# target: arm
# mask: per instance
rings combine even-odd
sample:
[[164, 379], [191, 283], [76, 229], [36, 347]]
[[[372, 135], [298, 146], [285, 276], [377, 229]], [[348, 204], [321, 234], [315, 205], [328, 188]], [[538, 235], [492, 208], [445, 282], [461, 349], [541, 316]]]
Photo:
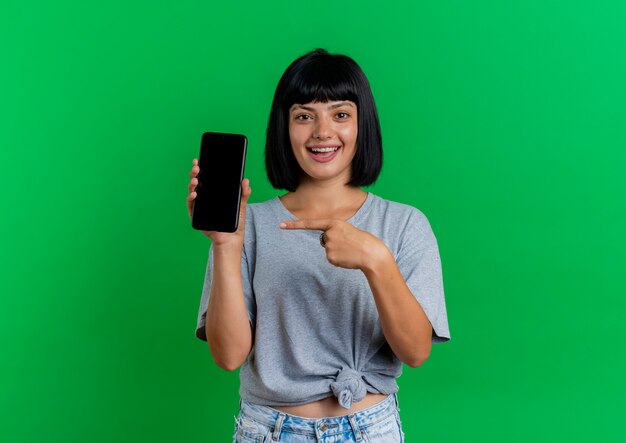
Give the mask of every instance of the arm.
[[[207, 304], [204, 331], [199, 328], [195, 331], [199, 339], [206, 340], [216, 364], [226, 370], [233, 370], [242, 365], [252, 348], [252, 327], [249, 321], [244, 295], [241, 266], [242, 266], [247, 202], [251, 193], [248, 179], [243, 179], [238, 229], [234, 234], [215, 231], [202, 231], [212, 242], [198, 321], [199, 326], [202, 320], [204, 300], [209, 299]], [[190, 173], [189, 194], [187, 198], [187, 207], [190, 219], [192, 219], [194, 201], [197, 195], [196, 188], [199, 182], [197, 177], [200, 172], [198, 160], [194, 159]], [[205, 293], [210, 282], [209, 294]]]
[[383, 332], [387, 341], [395, 354], [400, 360], [412, 367], [416, 367], [420, 365], [429, 357], [432, 343], [432, 326], [421, 306], [409, 289], [390, 251], [383, 245], [378, 244], [378, 250], [368, 255], [370, 259], [366, 262], [362, 269], [367, 279], [373, 294], [379, 315]]
[[404, 241], [397, 258], [381, 240], [370, 233], [359, 229], [344, 221], [329, 219], [285, 221], [280, 224], [282, 229], [312, 229], [324, 231], [324, 244], [328, 261], [335, 266], [351, 269], [360, 269], [364, 274], [372, 291], [385, 337], [396, 356], [409, 366], [418, 367], [429, 357], [432, 343], [449, 340], [438, 251], [435, 238], [426, 220], [413, 219], [408, 225], [408, 231], [403, 234]]
[[214, 263], [214, 272], [206, 319], [206, 336], [215, 364], [228, 371], [235, 370], [244, 363], [252, 347], [252, 329], [249, 320], [243, 292], [241, 269], [242, 252], [240, 248], [229, 245], [213, 245]]

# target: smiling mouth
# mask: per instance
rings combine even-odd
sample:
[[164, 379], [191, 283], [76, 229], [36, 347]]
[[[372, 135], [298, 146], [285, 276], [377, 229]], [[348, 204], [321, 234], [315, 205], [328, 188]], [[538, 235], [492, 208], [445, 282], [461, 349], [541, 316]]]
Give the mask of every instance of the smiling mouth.
[[306, 147], [307, 150], [315, 155], [323, 154], [327, 154], [335, 152], [340, 149], [340, 146], [325, 146], [323, 147]]

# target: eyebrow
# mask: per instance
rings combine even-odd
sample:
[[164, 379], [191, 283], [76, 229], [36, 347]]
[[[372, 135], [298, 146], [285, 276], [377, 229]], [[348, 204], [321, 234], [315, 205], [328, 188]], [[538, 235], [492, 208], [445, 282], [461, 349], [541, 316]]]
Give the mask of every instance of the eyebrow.
[[[344, 106], [355, 107], [349, 102], [346, 101], [338, 103], [329, 106], [328, 109], [335, 109]], [[299, 104], [295, 104], [294, 107], [304, 109], [310, 111], [315, 111], [315, 109], [308, 106], [303, 105]]]

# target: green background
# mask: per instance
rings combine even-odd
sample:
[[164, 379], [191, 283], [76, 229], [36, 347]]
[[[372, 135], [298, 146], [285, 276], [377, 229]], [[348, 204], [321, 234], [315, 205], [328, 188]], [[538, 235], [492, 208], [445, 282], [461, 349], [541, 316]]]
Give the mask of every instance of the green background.
[[192, 158], [197, 156], [202, 131], [244, 132], [250, 138], [246, 170], [255, 203], [285, 192], [270, 188], [263, 167], [264, 133], [277, 79], [292, 60], [317, 46], [353, 56], [368, 75], [378, 104], [384, 139], [385, 163], [378, 184], [368, 189], [385, 198], [417, 206], [429, 217], [440, 246], [452, 341], [434, 347], [430, 359], [418, 369], [405, 368], [398, 400], [408, 442], [485, 442], [624, 441], [626, 357], [624, 353], [626, 169], [626, 6], [620, 1], [292, 2], [126, 2], [4, 1], [0, 7], [1, 159], [1, 291], [0, 440], [8, 442], [230, 442], [238, 405], [238, 374], [221, 371], [212, 361], [208, 346], [193, 336], [210, 241], [191, 228], [185, 205]]

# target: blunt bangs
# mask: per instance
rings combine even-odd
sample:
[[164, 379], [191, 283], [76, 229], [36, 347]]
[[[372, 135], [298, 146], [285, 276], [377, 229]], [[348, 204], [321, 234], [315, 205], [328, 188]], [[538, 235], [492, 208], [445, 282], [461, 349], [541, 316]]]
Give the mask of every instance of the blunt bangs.
[[382, 139], [379, 121], [374, 100], [368, 80], [358, 64], [347, 55], [332, 55], [323, 49], [316, 49], [295, 60], [286, 70], [279, 81], [274, 97], [268, 123], [265, 152], [266, 171], [270, 182], [274, 188], [295, 191], [299, 183], [299, 178], [302, 171], [293, 154], [289, 136], [289, 109], [295, 104], [349, 100], [357, 105], [358, 127], [355, 156], [352, 162], [352, 178], [347, 185], [356, 186], [365, 186], [373, 184], [378, 177], [382, 168]]
[[358, 88], [350, 68], [344, 59], [338, 58], [336, 59], [324, 59], [312, 60], [308, 63], [304, 63], [300, 71], [286, 78], [285, 90], [282, 96], [282, 105], [287, 110], [294, 104], [304, 104], [312, 102], [323, 102], [345, 100], [349, 100], [359, 104]]

